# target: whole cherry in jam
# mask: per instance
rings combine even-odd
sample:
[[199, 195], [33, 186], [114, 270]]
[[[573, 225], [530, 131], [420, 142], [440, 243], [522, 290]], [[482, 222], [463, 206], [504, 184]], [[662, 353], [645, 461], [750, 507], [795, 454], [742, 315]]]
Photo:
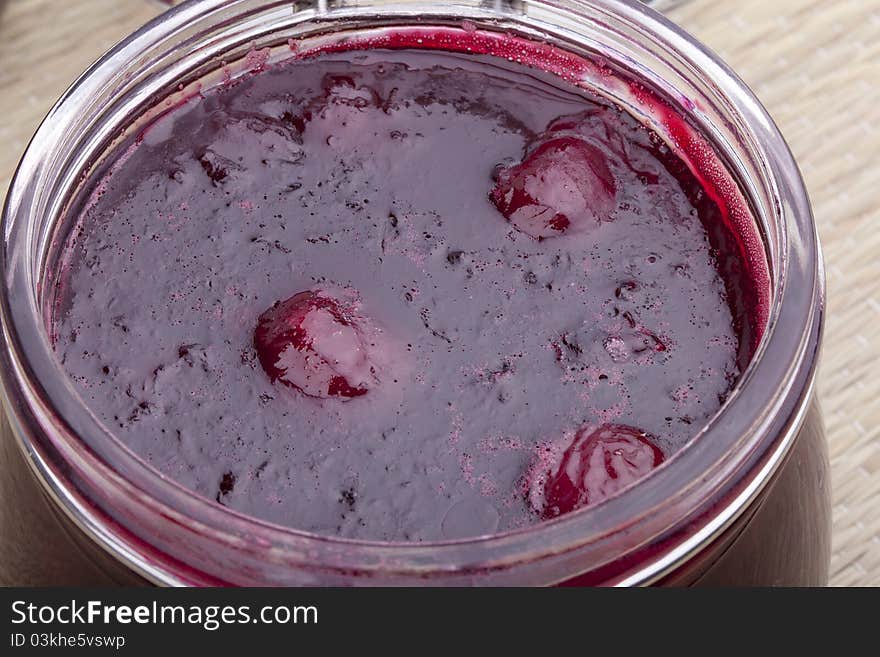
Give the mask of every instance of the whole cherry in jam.
[[549, 463], [542, 461], [532, 471], [529, 496], [532, 507], [545, 519], [553, 518], [604, 500], [641, 478], [663, 462], [664, 456], [650, 435], [634, 427], [617, 424], [604, 424], [596, 428], [582, 427], [560, 457], [547, 459]]
[[608, 219], [615, 206], [616, 185], [605, 157], [599, 149], [585, 140], [575, 136], [566, 135], [553, 137], [539, 142], [520, 164], [499, 169], [496, 174], [496, 184], [489, 197], [501, 214], [519, 230], [539, 240], [571, 232], [587, 230], [598, 222]]
[[373, 345], [368, 336], [374, 332], [367, 319], [358, 315], [353, 303], [322, 290], [308, 290], [275, 304], [260, 316], [254, 335], [254, 344], [261, 364], [270, 379], [296, 389], [309, 396], [321, 398], [351, 398], [365, 395], [378, 381], [376, 367], [371, 357]]

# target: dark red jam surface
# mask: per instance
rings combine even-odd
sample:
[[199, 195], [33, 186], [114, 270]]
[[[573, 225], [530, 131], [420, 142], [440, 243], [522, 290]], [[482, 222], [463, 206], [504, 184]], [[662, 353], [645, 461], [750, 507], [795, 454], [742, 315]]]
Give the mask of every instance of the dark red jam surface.
[[57, 353], [93, 411], [131, 448], [168, 476], [232, 509], [299, 529], [354, 538], [399, 541], [448, 539], [513, 529], [595, 504], [649, 473], [688, 441], [720, 407], [740, 374], [751, 347], [740, 345], [751, 321], [726, 272], [742, 271], [715, 197], [660, 138], [624, 112], [555, 76], [501, 58], [435, 51], [377, 49], [323, 54], [270, 68], [192, 100], [159, 120], [100, 183], [63, 252], [53, 323]]

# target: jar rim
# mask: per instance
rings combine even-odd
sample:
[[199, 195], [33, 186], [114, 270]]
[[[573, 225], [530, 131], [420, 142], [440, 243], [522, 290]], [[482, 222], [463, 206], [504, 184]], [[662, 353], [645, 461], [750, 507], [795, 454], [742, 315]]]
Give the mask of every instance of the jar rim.
[[[809, 201], [796, 164], [776, 125], [746, 85], [713, 54], [668, 20], [633, 0], [519, 0], [488, 7], [478, 0], [462, 0], [425, 10], [430, 3], [400, 0], [390, 5], [360, 1], [303, 3], [304, 19], [329, 25], [381, 15], [425, 27], [448, 15], [480, 22], [500, 20], [531, 35], [559, 35], [562, 25], [577, 38], [587, 15], [600, 30], [623, 26], [656, 45], [676, 65], [708, 81], [720, 107], [732, 117], [737, 136], [761, 170], [771, 247], [773, 300], [764, 337], [735, 390], [716, 415], [683, 450], [641, 482], [601, 504], [534, 526], [480, 537], [415, 544], [355, 540], [312, 534], [239, 514], [194, 493], [159, 473], [120, 443], [81, 401], [54, 356], [45, 329], [38, 294], [41, 274], [30, 251], [35, 240], [49, 241], [46, 226], [40, 233], [35, 223], [48, 212], [61, 216], [61, 194], [46, 199], [47, 177], [63, 149], [75, 148], [65, 131], [89, 100], [122, 84], [118, 73], [167, 40], [187, 38], [194, 24], [213, 23], [276, 8], [289, 3], [246, 0], [191, 0], [154, 19], [103, 56], [60, 99], [36, 133], [11, 183], [2, 217], [0, 310], [5, 344], [0, 356], [6, 408], [21, 445], [45, 486], [78, 525], [131, 567], [161, 584], [199, 581], [202, 575], [166, 545], [156, 552], [143, 546], [144, 524], [160, 518], [188, 528], [187, 550], [204, 548], [194, 535], [239, 556], [257, 570], [266, 559], [277, 568], [272, 575], [241, 575], [271, 582], [280, 573], [299, 568], [340, 580], [367, 575], [394, 581], [460, 582], [479, 573], [497, 574], [497, 581], [549, 583], [570, 577], [571, 569], [609, 566], [634, 553], [644, 556], [634, 564], [622, 564], [605, 581], [640, 584], [660, 577], [728, 526], [760, 491], [783, 460], [802, 421], [812, 392], [824, 310], [824, 273]], [[58, 186], [67, 192], [83, 169], [72, 166]], [[121, 515], [102, 496], [125, 500], [133, 506]], [[222, 581], [224, 574], [199, 566], [203, 573]]]

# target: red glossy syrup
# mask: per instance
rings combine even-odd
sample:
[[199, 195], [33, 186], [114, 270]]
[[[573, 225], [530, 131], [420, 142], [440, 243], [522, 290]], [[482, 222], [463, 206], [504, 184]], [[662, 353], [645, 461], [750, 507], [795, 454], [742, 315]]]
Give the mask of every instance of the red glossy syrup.
[[697, 135], [668, 111], [663, 120], [680, 132], [674, 147], [613, 104], [577, 86], [597, 66], [541, 46], [471, 31], [389, 33], [379, 40], [303, 53], [285, 64], [259, 64], [259, 72], [215, 89], [159, 118], [98, 180], [64, 249], [53, 327], [57, 353], [91, 409], [126, 443], [162, 472], [223, 505], [302, 530], [362, 539], [405, 541], [449, 539], [522, 527], [597, 503], [646, 475], [685, 445], [718, 410], [740, 375], [760, 334], [766, 272], [738, 223], [748, 218]]

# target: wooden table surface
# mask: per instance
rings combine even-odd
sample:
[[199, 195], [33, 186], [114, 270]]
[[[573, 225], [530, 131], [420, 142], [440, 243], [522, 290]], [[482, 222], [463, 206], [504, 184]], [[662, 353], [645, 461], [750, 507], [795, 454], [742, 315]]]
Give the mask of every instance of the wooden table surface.
[[[686, 0], [674, 4], [669, 15], [726, 59], [752, 87], [776, 119], [798, 159], [809, 188], [827, 260], [829, 312], [819, 391], [825, 413], [832, 459], [834, 523], [832, 585], [880, 585], [880, 329], [880, 61], [880, 0]], [[0, 2], [0, 198], [5, 194], [12, 172], [34, 129], [51, 104], [93, 59], [123, 36], [163, 10], [154, 0], [9, 0]], [[5, 531], [0, 512], [0, 539]]]

